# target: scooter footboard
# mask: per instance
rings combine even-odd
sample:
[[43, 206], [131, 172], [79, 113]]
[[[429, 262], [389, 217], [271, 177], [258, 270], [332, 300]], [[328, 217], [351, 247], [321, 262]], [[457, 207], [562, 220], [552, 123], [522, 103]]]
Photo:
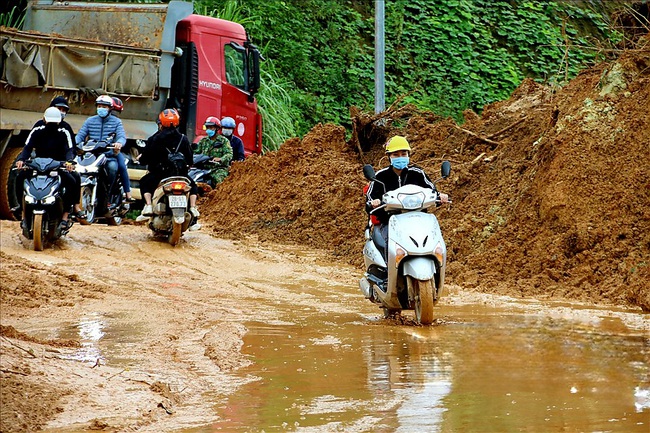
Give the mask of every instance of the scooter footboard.
[[424, 281], [432, 279], [436, 273], [436, 268], [434, 260], [432, 258], [424, 257], [414, 257], [404, 262], [403, 267], [403, 271], [404, 275], [408, 275], [418, 280]]

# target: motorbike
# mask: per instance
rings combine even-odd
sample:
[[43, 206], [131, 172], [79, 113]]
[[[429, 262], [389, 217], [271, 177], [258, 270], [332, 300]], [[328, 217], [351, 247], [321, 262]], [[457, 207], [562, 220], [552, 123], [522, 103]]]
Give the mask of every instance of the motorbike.
[[[363, 253], [366, 271], [359, 282], [360, 290], [367, 299], [380, 305], [386, 318], [401, 314], [401, 310], [414, 310], [416, 322], [424, 325], [433, 323], [433, 308], [443, 294], [447, 251], [440, 227], [434, 214], [422, 212], [440, 203], [437, 193], [431, 189], [424, 188], [414, 185], [405, 185], [397, 189], [385, 193], [382, 198], [382, 205], [372, 210], [371, 214], [383, 207], [389, 215], [387, 239], [383, 236], [379, 225], [374, 225], [370, 222], [365, 231], [365, 242]], [[436, 180], [434, 184], [450, 175], [451, 165], [449, 161], [443, 161], [441, 169], [441, 178]], [[380, 183], [376, 178], [374, 170], [371, 165], [365, 165], [363, 171], [366, 179]]]
[[[123, 189], [120, 177], [117, 173], [117, 165], [116, 156], [112, 151], [112, 137], [106, 140], [89, 140], [79, 146], [77, 159], [76, 170], [81, 175], [81, 191], [80, 204], [82, 209], [86, 211], [86, 220], [82, 220], [85, 225], [102, 220], [111, 225], [119, 225], [130, 208], [129, 204], [125, 202]], [[115, 173], [111, 175], [109, 171], [109, 162], [115, 167]]]
[[189, 211], [189, 204], [190, 182], [186, 177], [180, 176], [173, 176], [161, 180], [152, 197], [152, 202], [153, 214], [149, 220], [148, 227], [158, 236], [166, 236], [169, 243], [173, 246], [177, 245], [182, 235], [190, 226], [193, 222], [194, 218]]
[[217, 169], [218, 165], [212, 162], [212, 157], [204, 154], [193, 154], [193, 163], [188, 172], [188, 175], [197, 185], [200, 195], [203, 196], [212, 190], [216, 186], [210, 174]]
[[59, 229], [63, 214], [66, 210], [63, 203], [61, 178], [59, 172], [64, 169], [62, 161], [57, 161], [50, 158], [37, 158], [25, 163], [24, 169], [33, 171], [32, 177], [24, 180], [23, 207], [23, 218], [21, 225], [24, 236], [33, 241], [33, 251], [42, 251], [46, 242], [54, 242], [59, 238], [66, 235], [74, 223], [69, 219], [67, 229]]

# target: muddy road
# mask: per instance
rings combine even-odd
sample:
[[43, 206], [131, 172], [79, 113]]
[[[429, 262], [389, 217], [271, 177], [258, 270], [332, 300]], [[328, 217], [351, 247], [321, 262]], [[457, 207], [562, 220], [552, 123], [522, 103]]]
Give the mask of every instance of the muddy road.
[[436, 309], [436, 323], [428, 328], [382, 320], [378, 309], [361, 298], [357, 286], [359, 269], [329, 263], [320, 252], [249, 240], [234, 243], [201, 232], [186, 234], [178, 248], [152, 238], [145, 226], [75, 226], [67, 238], [42, 252], [29, 251], [30, 243], [19, 235], [18, 223], [2, 221], [1, 360], [2, 432], [33, 431], [40, 428], [48, 432], [110, 431], [187, 432], [233, 431], [370, 432], [460, 431], [475, 423], [491, 426], [487, 431], [581, 431], [646, 432], [650, 423], [650, 321], [637, 310], [521, 300], [476, 293], [453, 287]]

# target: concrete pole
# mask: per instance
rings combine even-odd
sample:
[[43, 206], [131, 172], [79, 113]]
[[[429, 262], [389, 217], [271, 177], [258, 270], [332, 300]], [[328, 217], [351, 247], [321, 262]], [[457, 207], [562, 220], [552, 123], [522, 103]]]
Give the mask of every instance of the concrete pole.
[[385, 0], [375, 0], [375, 115], [385, 110], [385, 29], [384, 25], [385, 11]]

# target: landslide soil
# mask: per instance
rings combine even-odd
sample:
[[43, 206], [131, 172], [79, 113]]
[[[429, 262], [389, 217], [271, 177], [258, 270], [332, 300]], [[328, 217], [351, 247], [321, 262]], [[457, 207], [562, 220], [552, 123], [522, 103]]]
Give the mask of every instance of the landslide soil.
[[363, 228], [367, 220], [364, 209], [362, 164], [371, 164], [376, 168], [387, 165], [382, 145], [394, 134], [406, 135], [413, 149], [412, 162], [424, 168], [433, 180], [438, 177], [442, 160], [452, 161], [452, 176], [438, 184], [438, 190], [449, 193], [454, 204], [436, 211], [449, 249], [447, 279], [461, 286], [505, 295], [564, 298], [601, 303], [632, 303], [650, 312], [650, 104], [650, 41], [647, 36], [617, 60], [584, 71], [564, 87], [556, 90], [527, 80], [506, 100], [486, 106], [480, 116], [468, 111], [462, 124], [408, 107], [392, 108], [376, 117], [351, 108], [353, 131], [331, 124], [318, 124], [301, 140], [297, 138], [285, 142], [278, 151], [234, 165], [230, 176], [210, 195], [204, 211], [216, 236], [239, 238], [254, 233], [261, 239], [309, 246], [329, 251], [334, 259], [361, 267], [362, 263]]
[[[317, 124], [303, 139], [290, 139], [279, 150], [235, 164], [229, 177], [200, 203], [205, 228], [202, 233], [188, 233], [177, 249], [151, 239], [147, 228], [131, 225], [74, 227], [69, 237], [41, 253], [32, 252], [15, 222], [0, 221], [2, 248], [0, 276], [0, 430], [4, 432], [33, 431], [46, 427], [55, 431], [167, 431], [178, 426], [211, 422], [200, 396], [209, 391], [224, 399], [244, 381], [231, 372], [250, 361], [240, 353], [245, 320], [273, 320], [273, 301], [308, 305], [309, 300], [276, 288], [273, 282], [296, 280], [306, 262], [313, 271], [309, 278], [350, 284], [361, 273], [363, 234], [365, 223], [362, 166], [368, 163], [380, 168], [387, 163], [381, 146], [394, 134], [405, 134], [414, 149], [412, 160], [436, 178], [442, 160], [452, 161], [452, 176], [437, 186], [452, 196], [453, 204], [436, 210], [449, 249], [447, 280], [464, 289], [522, 297], [568, 299], [591, 303], [636, 305], [650, 312], [650, 199], [650, 115], [650, 45], [646, 36], [635, 50], [580, 74], [566, 86], [556, 90], [526, 80], [508, 100], [486, 106], [480, 116], [468, 111], [462, 124], [405, 106], [393, 107], [377, 117], [351, 108], [352, 130], [329, 124]], [[76, 338], [64, 338], [61, 330], [78, 328], [81, 321], [100, 327], [105, 317], [125, 325], [123, 332], [134, 339], [129, 355], [110, 366]], [[319, 269], [320, 258], [275, 251], [274, 244], [293, 245], [299, 251], [314, 248], [335, 264]]]

